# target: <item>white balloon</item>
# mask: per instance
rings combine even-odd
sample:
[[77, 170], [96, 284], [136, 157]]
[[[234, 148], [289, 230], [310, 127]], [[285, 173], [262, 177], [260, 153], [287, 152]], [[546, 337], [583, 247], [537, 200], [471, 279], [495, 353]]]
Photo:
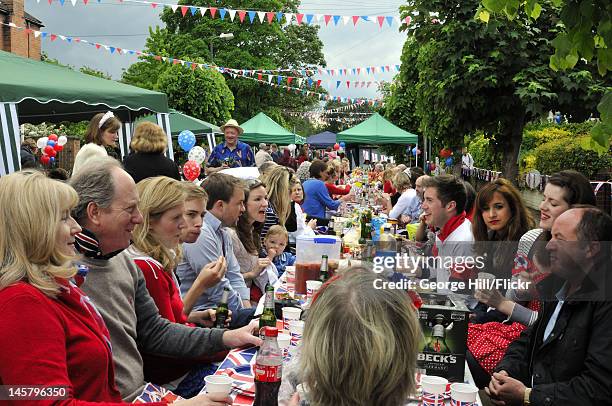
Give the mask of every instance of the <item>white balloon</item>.
[[57, 144], [61, 146], [65, 145], [66, 144], [68, 140], [66, 136], [60, 136], [58, 139]]
[[42, 137], [37, 140], [37, 147], [41, 149], [45, 147], [46, 146], [48, 141], [48, 137]]
[[205, 151], [202, 147], [198, 146], [194, 146], [189, 152], [188, 157], [189, 160], [192, 160], [201, 165], [204, 162], [205, 158]]
[[296, 150], [296, 145], [294, 144], [290, 144], [289, 146], [288, 144], [288, 149], [292, 152]]

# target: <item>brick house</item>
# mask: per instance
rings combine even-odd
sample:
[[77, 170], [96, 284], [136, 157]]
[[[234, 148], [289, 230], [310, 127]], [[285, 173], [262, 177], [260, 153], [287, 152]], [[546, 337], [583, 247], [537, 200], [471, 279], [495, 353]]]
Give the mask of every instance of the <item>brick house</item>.
[[[25, 57], [37, 60], [41, 60], [41, 37], [36, 38], [32, 35], [28, 35], [23, 31], [17, 30], [6, 25], [0, 25], [0, 49], [9, 52]], [[11, 22], [20, 27], [24, 27], [35, 30], [39, 30], [44, 26], [42, 22], [31, 15], [24, 10], [24, 0], [0, 0], [0, 22], [7, 24]]]

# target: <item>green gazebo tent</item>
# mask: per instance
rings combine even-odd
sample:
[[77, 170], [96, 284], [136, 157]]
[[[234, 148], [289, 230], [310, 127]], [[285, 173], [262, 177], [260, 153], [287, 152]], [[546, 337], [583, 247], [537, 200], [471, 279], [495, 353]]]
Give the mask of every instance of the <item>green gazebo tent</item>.
[[306, 139], [287, 130], [269, 117], [265, 113], [261, 112], [241, 125], [244, 131], [244, 133], [240, 136], [240, 140], [245, 142], [258, 143], [262, 142], [282, 144], [282, 145], [295, 144], [304, 144]]
[[[20, 169], [20, 149], [21, 137], [19, 128], [20, 122], [34, 123], [89, 120], [97, 113], [110, 110], [124, 123], [120, 131], [120, 145], [122, 154], [127, 154], [132, 130], [132, 124], [139, 115], [155, 113], [156, 121], [170, 135], [171, 129], [168, 114], [167, 95], [81, 73], [65, 67], [21, 57], [11, 53], [0, 51], [0, 176]], [[168, 151], [168, 156], [172, 158], [173, 154], [171, 146]]]
[[[182, 130], [189, 130], [197, 135], [216, 133], [223, 133], [218, 126], [188, 115], [173, 109], [170, 109], [169, 118], [170, 116], [170, 125], [172, 129], [172, 135], [177, 136]], [[142, 120], [153, 122], [155, 123], [156, 119], [155, 115], [149, 115], [142, 118]]]
[[418, 136], [402, 129], [396, 126], [377, 113], [375, 113], [368, 119], [354, 127], [348, 129], [337, 134], [337, 143], [342, 141], [348, 144], [370, 144], [374, 145], [389, 144], [418, 144]]

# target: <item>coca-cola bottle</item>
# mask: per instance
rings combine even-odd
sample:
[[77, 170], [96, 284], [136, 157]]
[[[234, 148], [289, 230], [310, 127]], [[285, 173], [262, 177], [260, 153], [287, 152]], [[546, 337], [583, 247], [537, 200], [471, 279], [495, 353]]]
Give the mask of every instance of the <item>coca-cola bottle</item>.
[[254, 369], [255, 391], [255, 397], [254, 406], [278, 406], [278, 394], [281, 383], [282, 371], [282, 352], [277, 344], [278, 328], [267, 326], [263, 328], [264, 332], [264, 341], [257, 354]]

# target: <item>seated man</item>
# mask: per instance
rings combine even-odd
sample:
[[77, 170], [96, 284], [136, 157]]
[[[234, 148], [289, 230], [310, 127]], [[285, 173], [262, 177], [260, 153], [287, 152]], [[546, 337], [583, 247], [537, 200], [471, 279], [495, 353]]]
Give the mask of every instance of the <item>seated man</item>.
[[552, 228], [552, 237], [547, 246], [551, 259], [550, 271], [554, 275], [538, 285], [539, 291], [546, 287], [549, 280], [561, 281], [562, 286], [550, 301], [545, 301], [535, 324], [523, 332], [520, 338], [511, 344], [502, 360], [497, 366], [487, 390], [495, 405], [532, 405], [536, 406], [559, 405], [586, 405], [609, 404], [612, 397], [612, 319], [612, 300], [612, 278], [610, 274], [610, 242], [612, 238], [612, 217], [592, 206], [574, 206], [556, 219]]
[[253, 317], [256, 308], [251, 308], [250, 299], [250, 291], [247, 287], [241, 273], [239, 264], [234, 253], [232, 240], [225, 227], [232, 226], [236, 224], [240, 216], [244, 211], [244, 186], [241, 180], [230, 175], [215, 173], [206, 178], [201, 186], [208, 192], [207, 212], [204, 217], [200, 235], [194, 244], [183, 243], [183, 261], [177, 266], [177, 274], [180, 280], [181, 295], [186, 295], [204, 266], [223, 256], [227, 262], [227, 270], [216, 285], [205, 290], [203, 294], [197, 299], [194, 305], [194, 310], [201, 310], [216, 307], [221, 299], [224, 288], [229, 288], [228, 308], [233, 312], [231, 327], [239, 327], [247, 324]]
[[[141, 393], [145, 385], [142, 357], [140, 351], [167, 357], [194, 359], [233, 347], [260, 342], [257, 337], [254, 341], [250, 329], [246, 328], [234, 331], [215, 329], [195, 328], [173, 323], [161, 317], [155, 304], [148, 292], [143, 274], [124, 251], [129, 246], [134, 226], [144, 220], [137, 207], [138, 197], [136, 186], [131, 176], [122, 169], [118, 161], [109, 157], [102, 157], [88, 163], [70, 182], [79, 196], [79, 202], [72, 215], [82, 227], [82, 232], [75, 236], [75, 247], [83, 256], [82, 262], [88, 275], [81, 288], [92, 300], [104, 320], [110, 334], [117, 386], [124, 400], [131, 401]], [[77, 275], [75, 279], [79, 279], [84, 275]]]

